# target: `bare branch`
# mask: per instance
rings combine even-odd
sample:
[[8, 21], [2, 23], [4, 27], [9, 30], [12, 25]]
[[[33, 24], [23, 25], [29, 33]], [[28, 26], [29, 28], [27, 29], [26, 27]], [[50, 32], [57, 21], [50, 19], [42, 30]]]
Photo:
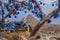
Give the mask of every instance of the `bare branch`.
[[30, 37], [34, 36], [37, 32], [47, 20], [54, 16], [56, 12], [59, 12], [59, 10], [57, 9], [55, 10], [47, 15], [47, 16], [38, 23], [34, 28], [30, 35]]

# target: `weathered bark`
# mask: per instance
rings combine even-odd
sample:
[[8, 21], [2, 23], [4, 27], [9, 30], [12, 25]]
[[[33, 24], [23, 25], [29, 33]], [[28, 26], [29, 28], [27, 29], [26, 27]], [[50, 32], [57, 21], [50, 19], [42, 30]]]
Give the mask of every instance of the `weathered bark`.
[[38, 24], [35, 26], [30, 35], [30, 37], [34, 36], [37, 32], [42, 26], [45, 22], [55, 15], [55, 13], [60, 11], [59, 9], [57, 9], [47, 15], [44, 19], [40, 20]]

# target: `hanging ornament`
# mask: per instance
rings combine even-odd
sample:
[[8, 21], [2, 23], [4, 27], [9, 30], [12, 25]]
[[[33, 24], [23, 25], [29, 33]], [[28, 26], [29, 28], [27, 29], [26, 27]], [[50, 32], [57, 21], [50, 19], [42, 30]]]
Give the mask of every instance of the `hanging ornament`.
[[57, 12], [54, 16], [54, 18], [58, 18], [59, 17], [59, 13]]
[[44, 3], [40, 2], [41, 5]]
[[27, 8], [29, 12], [32, 8], [32, 4], [29, 3], [27, 7]]
[[10, 8], [7, 8], [7, 11], [10, 11]]
[[8, 17], [11, 18], [11, 16]]
[[17, 16], [14, 17], [17, 18]]
[[34, 5], [34, 12], [38, 12], [38, 8], [37, 5]]
[[27, 13], [27, 11], [24, 12]]
[[54, 4], [51, 5], [54, 6]]
[[19, 10], [19, 6], [20, 8], [19, 4], [17, 4], [14, 6], [16, 10]]
[[13, 15], [14, 15], [14, 16], [19, 14], [20, 13], [15, 11]]
[[36, 15], [38, 18], [42, 18], [42, 12], [38, 12]]
[[33, 0], [29, 0], [29, 2], [34, 3], [34, 1]]
[[50, 18], [47, 22], [50, 23], [51, 23], [51, 22]]

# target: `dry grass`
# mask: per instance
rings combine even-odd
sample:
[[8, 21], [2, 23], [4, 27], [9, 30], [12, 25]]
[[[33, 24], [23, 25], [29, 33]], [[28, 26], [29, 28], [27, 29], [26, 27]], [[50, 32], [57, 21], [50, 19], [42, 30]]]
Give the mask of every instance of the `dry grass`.
[[21, 32], [23, 31], [19, 32], [11, 32], [13, 33], [9, 32], [2, 32], [0, 33], [1, 35], [2, 36], [8, 39], [8, 40], [12, 40], [13, 35], [16, 35], [20, 37], [21, 36], [23, 36], [27, 39], [28, 38], [30, 33], [26, 31], [27, 32]]

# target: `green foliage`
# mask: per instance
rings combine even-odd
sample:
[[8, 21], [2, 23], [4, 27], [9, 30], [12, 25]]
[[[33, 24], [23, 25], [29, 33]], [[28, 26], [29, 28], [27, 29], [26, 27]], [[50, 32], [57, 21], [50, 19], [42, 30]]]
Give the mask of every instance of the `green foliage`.
[[32, 30], [32, 28], [30, 26], [29, 29], [30, 33]]
[[23, 29], [23, 27], [19, 26], [15, 26], [15, 28], [16, 30], [21, 29]]
[[[33, 31], [32, 30], [32, 28], [28, 26], [29, 28], [29, 32]], [[27, 31], [27, 27], [24, 27], [25, 31]]]
[[[27, 31], [27, 27], [15, 26], [16, 31], [17, 30], [22, 29], [26, 31]], [[33, 31], [31, 30], [33, 29], [29, 26], [28, 25], [29, 29], [29, 32]]]
[[27, 27], [24, 27], [24, 30], [27, 31]]
[[12, 40], [18, 40], [19, 38], [19, 36], [17, 35], [13, 35], [12, 38]]

